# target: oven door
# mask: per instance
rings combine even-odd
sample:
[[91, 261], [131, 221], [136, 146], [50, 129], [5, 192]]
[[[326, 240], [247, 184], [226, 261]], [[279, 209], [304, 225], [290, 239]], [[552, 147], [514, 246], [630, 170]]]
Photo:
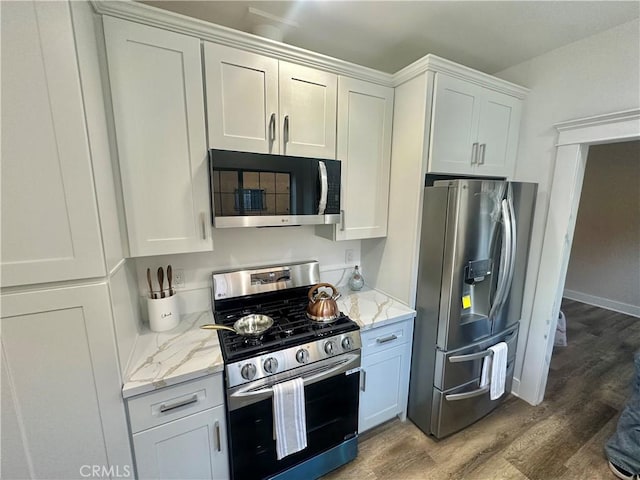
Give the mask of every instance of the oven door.
[[[360, 353], [356, 352], [303, 367], [293, 374], [289, 372], [233, 389], [228, 394], [230, 459], [232, 478], [245, 480], [266, 478], [282, 472], [315, 456], [323, 453], [357, 436]], [[306, 412], [307, 448], [277, 461], [273, 425], [273, 410], [271, 385], [297, 376], [305, 380], [305, 404]]]

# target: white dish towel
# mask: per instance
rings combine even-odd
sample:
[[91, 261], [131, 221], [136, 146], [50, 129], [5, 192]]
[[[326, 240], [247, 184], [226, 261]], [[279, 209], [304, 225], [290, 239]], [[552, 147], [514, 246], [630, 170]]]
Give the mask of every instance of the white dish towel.
[[504, 393], [505, 388], [508, 348], [506, 342], [500, 342], [488, 348], [493, 354], [485, 357], [482, 368], [480, 386], [482, 387], [490, 385], [490, 400], [498, 399]]
[[302, 378], [298, 378], [273, 385], [273, 401], [274, 435], [276, 442], [277, 459], [279, 460], [287, 456], [302, 450], [307, 447], [306, 417], [304, 390], [304, 382]]

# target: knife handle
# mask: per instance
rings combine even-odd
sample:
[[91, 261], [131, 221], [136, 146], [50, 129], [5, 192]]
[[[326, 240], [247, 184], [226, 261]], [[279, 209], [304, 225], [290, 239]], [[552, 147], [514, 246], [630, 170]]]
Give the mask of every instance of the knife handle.
[[163, 288], [164, 280], [164, 272], [162, 267], [159, 267], [157, 273], [158, 281], [160, 289], [160, 296], [161, 298], [165, 298], [164, 287]]

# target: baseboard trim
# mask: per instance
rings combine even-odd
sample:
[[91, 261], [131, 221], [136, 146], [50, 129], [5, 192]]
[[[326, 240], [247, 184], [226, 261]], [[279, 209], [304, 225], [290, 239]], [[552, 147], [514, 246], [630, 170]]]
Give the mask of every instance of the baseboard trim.
[[566, 298], [584, 303], [625, 314], [640, 318], [640, 306], [633, 305], [593, 295], [586, 294], [581, 292], [565, 289], [562, 295]]
[[518, 378], [513, 377], [512, 381], [511, 392], [514, 395], [520, 398], [519, 392], [520, 390], [520, 379]]

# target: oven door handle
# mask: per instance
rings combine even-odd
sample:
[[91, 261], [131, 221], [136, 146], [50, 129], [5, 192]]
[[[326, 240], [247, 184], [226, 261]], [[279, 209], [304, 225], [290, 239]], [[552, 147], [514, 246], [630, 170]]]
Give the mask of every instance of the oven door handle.
[[[316, 370], [312, 370], [306, 374], [301, 375], [305, 385], [311, 384], [324, 379], [325, 378], [332, 376], [346, 364], [350, 360], [343, 360], [332, 366], [321, 367]], [[255, 390], [251, 389], [243, 392], [238, 392], [231, 396], [250, 396], [273, 392], [273, 386], [267, 386], [267, 387], [256, 389]], [[275, 382], [279, 384], [283, 382]]]
[[260, 387], [254, 387], [247, 385], [229, 393], [229, 407], [231, 411], [244, 405], [250, 404], [273, 396], [273, 385], [279, 383], [295, 378], [302, 378], [305, 386], [318, 382], [330, 377], [353, 371], [359, 371], [360, 363], [360, 354], [349, 354], [347, 358], [313, 369], [307, 371], [297, 376], [291, 376], [287, 378], [281, 378], [276, 381]]

